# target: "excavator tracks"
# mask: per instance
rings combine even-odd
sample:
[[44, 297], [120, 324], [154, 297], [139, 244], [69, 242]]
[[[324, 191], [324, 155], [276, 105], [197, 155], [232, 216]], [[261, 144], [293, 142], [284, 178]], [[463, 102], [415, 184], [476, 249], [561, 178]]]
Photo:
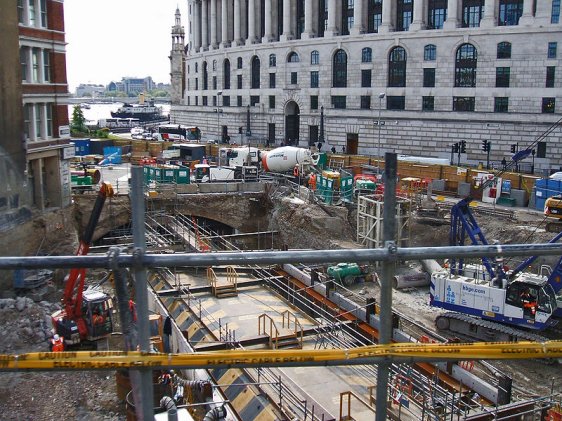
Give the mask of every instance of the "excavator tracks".
[[513, 342], [520, 341], [529, 341], [542, 342], [549, 341], [546, 337], [529, 332], [512, 328], [508, 326], [495, 322], [477, 318], [468, 315], [452, 312], [448, 312], [437, 316], [435, 323], [438, 330], [443, 331], [449, 331], [480, 340], [487, 341]]

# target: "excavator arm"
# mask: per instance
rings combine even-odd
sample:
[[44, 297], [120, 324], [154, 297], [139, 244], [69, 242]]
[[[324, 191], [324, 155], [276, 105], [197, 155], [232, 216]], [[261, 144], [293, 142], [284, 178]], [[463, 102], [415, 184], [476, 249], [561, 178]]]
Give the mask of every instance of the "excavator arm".
[[[82, 315], [82, 305], [86, 268], [73, 268], [70, 272], [67, 280], [62, 301], [63, 307], [67, 316], [75, 320], [80, 320]], [[106, 199], [114, 194], [111, 184], [107, 183], [102, 183], [87, 225], [80, 241], [76, 256], [82, 256], [87, 255], [91, 244], [94, 232], [102, 212]]]

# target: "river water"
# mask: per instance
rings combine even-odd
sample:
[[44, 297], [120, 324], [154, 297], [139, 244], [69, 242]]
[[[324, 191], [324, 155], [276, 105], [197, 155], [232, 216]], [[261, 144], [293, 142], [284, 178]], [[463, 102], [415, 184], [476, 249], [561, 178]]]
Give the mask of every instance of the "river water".
[[[111, 111], [117, 111], [117, 109], [123, 105], [123, 102], [114, 102], [112, 103], [87, 103], [90, 107], [89, 109], [85, 108], [82, 108], [82, 111], [88, 123], [97, 124], [98, 120], [107, 118], [111, 118]], [[169, 115], [170, 109], [170, 104], [158, 104], [158, 106], [162, 107], [163, 115]], [[74, 106], [79, 104], [69, 104], [68, 107], [69, 118], [69, 122], [72, 122], [72, 115]]]

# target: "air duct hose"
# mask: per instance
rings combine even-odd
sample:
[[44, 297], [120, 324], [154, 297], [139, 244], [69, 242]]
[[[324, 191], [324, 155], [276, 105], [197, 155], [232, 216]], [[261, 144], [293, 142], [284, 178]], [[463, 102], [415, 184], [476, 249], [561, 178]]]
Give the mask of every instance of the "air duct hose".
[[220, 407], [216, 407], [207, 412], [204, 418], [203, 417], [203, 421], [217, 421], [225, 417], [226, 417], [226, 411], [223, 405]]

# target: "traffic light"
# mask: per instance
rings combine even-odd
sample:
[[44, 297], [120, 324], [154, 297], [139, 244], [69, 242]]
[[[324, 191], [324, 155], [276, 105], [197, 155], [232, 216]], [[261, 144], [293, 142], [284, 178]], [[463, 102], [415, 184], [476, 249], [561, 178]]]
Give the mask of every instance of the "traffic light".
[[516, 144], [512, 144], [511, 147], [511, 153], [515, 153], [516, 151], [517, 144], [516, 146]]
[[462, 140], [460, 144], [460, 152], [462, 153], [466, 153], [466, 141], [464, 140]]
[[489, 141], [485, 140], [482, 140], [482, 150], [486, 152], [489, 151], [490, 147], [489, 149]]
[[459, 143], [454, 143], [453, 146], [453, 151], [454, 153], [458, 153], [459, 151]]

